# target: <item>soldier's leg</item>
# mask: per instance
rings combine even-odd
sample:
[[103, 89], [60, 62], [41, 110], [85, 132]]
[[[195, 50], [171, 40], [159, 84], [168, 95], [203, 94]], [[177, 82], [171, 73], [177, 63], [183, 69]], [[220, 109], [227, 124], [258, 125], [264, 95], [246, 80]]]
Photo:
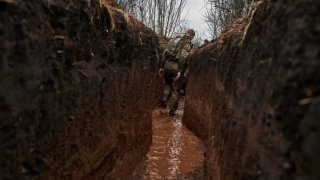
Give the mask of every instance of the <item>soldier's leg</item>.
[[172, 84], [171, 100], [170, 101], [169, 106], [170, 110], [169, 115], [174, 115], [174, 113], [178, 108], [178, 103], [180, 96], [180, 92], [181, 86], [179, 82], [180, 81], [174, 81]]
[[169, 98], [172, 92], [172, 81], [173, 83], [172, 74], [167, 70], [165, 70], [164, 78], [165, 80], [165, 86], [163, 92], [163, 96], [161, 100], [161, 107], [165, 108], [168, 100], [169, 100]]
[[169, 96], [171, 93], [172, 89], [170, 85], [169, 84], [165, 84], [165, 87], [164, 88], [162, 100], [165, 101], [167, 101], [169, 97]]
[[182, 78], [181, 76], [179, 80], [180, 84], [180, 95], [185, 95], [186, 91], [187, 80], [185, 76], [182, 76]]
[[170, 95], [172, 91], [173, 76], [171, 72], [169, 70], [165, 70], [164, 78], [165, 80], [165, 85], [163, 93], [163, 97], [162, 100], [163, 100], [167, 101], [170, 96]]

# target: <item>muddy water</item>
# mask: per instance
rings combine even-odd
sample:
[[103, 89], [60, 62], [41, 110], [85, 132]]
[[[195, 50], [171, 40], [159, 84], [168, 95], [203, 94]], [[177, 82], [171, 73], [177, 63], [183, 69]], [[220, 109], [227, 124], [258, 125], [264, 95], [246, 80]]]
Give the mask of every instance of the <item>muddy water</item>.
[[147, 173], [144, 179], [199, 179], [202, 175], [203, 159], [203, 153], [204, 151], [203, 146], [199, 139], [192, 134], [188, 129], [184, 127], [181, 120], [183, 113], [183, 99], [179, 105], [176, 117], [168, 117], [168, 110], [162, 109], [156, 109], [153, 113], [153, 142], [149, 152], [147, 155]]

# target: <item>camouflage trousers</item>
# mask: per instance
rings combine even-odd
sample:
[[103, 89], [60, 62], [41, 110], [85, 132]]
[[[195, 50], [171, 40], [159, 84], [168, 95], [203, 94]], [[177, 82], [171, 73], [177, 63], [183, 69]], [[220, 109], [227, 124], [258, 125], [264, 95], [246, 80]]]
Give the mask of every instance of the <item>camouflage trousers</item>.
[[179, 82], [180, 81], [176, 81], [173, 79], [177, 76], [177, 72], [173, 70], [165, 70], [164, 77], [165, 81], [165, 85], [163, 93], [163, 98], [161, 99], [167, 102], [168, 102], [169, 109], [174, 112], [177, 110], [178, 106], [178, 102], [180, 97], [180, 93], [181, 85]]

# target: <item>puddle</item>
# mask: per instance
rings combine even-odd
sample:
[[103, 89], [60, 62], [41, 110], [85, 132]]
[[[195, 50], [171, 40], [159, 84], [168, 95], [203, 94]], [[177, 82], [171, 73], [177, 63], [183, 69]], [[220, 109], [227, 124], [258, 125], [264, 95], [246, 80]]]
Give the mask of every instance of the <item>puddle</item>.
[[157, 109], [153, 111], [153, 142], [147, 155], [147, 171], [144, 178], [145, 180], [154, 179], [199, 179], [202, 175], [204, 156], [203, 158], [204, 149], [200, 140], [195, 136], [182, 124], [183, 108], [183, 99], [179, 105], [176, 117], [168, 117], [168, 110], [162, 109]]

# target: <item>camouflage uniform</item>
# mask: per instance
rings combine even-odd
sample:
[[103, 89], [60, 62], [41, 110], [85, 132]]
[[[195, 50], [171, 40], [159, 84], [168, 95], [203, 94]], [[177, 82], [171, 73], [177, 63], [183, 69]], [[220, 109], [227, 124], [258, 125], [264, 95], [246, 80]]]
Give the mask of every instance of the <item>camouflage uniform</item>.
[[164, 65], [164, 69], [165, 87], [163, 92], [163, 96], [162, 101], [168, 102], [168, 103], [170, 110], [171, 116], [176, 111], [178, 107], [178, 103], [180, 96], [181, 82], [180, 84], [178, 80], [175, 80], [176, 77], [179, 71], [183, 76], [185, 70], [186, 70], [188, 63], [188, 57], [190, 53], [191, 47], [192, 49], [191, 39], [186, 35], [185, 34], [180, 42], [180, 46], [176, 54], [176, 56], [165, 55], [166, 61]]

